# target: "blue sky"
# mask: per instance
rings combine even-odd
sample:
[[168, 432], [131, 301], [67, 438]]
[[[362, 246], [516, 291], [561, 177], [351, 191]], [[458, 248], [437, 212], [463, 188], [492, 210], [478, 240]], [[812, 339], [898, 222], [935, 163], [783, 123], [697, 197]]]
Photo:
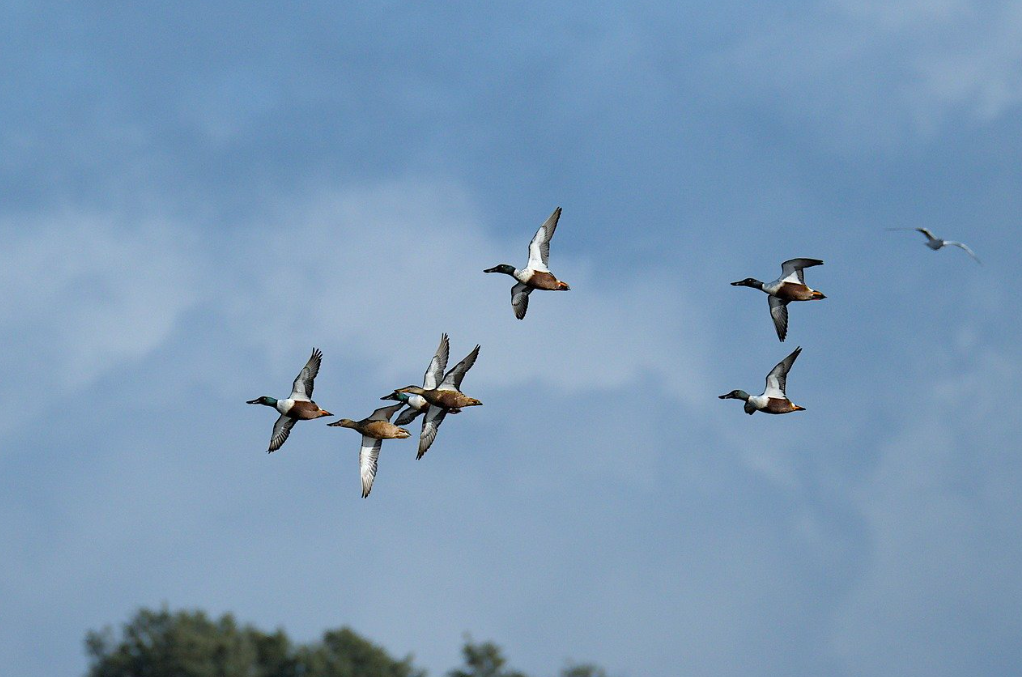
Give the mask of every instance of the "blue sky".
[[[6, 674], [82, 674], [84, 631], [124, 620], [138, 606], [202, 607], [306, 638], [347, 623], [400, 655], [410, 652], [435, 675], [456, 664], [463, 631], [502, 644], [517, 667], [542, 677], [571, 659], [597, 661], [615, 675], [1004, 675], [1021, 669], [1022, 407], [1018, 401], [1022, 147], [1022, 13], [1013, 2], [736, 2], [561, 5], [385, 2], [357, 10], [313, 2], [281, 10], [235, 2], [158, 7], [12, 2], [0, 9], [0, 229], [3, 233], [0, 376], [0, 653]], [[274, 414], [243, 401], [284, 393], [314, 345], [325, 351], [315, 399], [338, 416], [364, 417], [392, 387], [418, 381], [442, 331], [452, 335], [452, 360], [483, 344], [464, 389], [486, 404], [447, 421], [429, 455], [416, 463], [413, 443], [385, 443], [372, 497], [359, 499], [356, 434], [302, 423], [280, 453], [264, 454]], [[497, 262], [524, 263], [527, 241], [556, 204], [565, 209], [552, 250], [552, 269], [573, 286], [569, 294], [534, 294], [527, 321], [517, 323], [508, 304], [510, 280], [480, 273]], [[784, 258], [824, 258], [806, 277], [828, 300], [792, 307], [788, 342], [777, 343], [762, 295], [727, 283], [749, 276], [773, 280]], [[757, 392], [767, 371], [798, 344], [804, 348], [787, 388], [805, 414], [749, 417], [715, 396], [737, 387]], [[959, 250], [927, 251], [920, 235], [883, 229], [919, 226], [971, 244], [985, 263], [979, 267]]]

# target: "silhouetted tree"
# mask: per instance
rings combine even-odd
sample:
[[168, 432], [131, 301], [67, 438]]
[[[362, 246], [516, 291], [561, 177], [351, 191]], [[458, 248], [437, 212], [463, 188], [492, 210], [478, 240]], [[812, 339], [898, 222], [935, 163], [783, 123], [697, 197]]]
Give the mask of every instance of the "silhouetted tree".
[[479, 644], [474, 643], [470, 636], [466, 636], [462, 651], [465, 665], [463, 669], [456, 669], [449, 672], [447, 677], [527, 677], [524, 673], [504, 669], [506, 661], [502, 654], [500, 647], [490, 641]]
[[560, 677], [607, 677], [605, 670], [595, 664], [587, 663], [585, 664], [570, 664], [561, 671]]
[[90, 658], [89, 677], [425, 677], [425, 672], [413, 666], [409, 657], [397, 662], [385, 650], [346, 628], [325, 632], [321, 641], [306, 645], [293, 646], [282, 630], [268, 635], [250, 626], [239, 627], [229, 613], [214, 622], [201, 611], [171, 613], [165, 608], [159, 611], [141, 609], [123, 628], [118, 638], [109, 627], [100, 632], [88, 632], [85, 645]]

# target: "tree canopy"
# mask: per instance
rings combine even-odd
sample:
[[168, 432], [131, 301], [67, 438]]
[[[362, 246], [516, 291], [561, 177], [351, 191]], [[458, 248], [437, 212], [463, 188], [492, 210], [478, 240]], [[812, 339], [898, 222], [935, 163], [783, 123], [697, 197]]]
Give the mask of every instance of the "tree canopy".
[[[141, 608], [117, 633], [110, 628], [88, 632], [85, 641], [89, 662], [87, 677], [426, 677], [426, 671], [413, 665], [412, 655], [397, 660], [384, 649], [346, 627], [324, 632], [321, 639], [307, 644], [293, 643], [281, 629], [268, 633], [249, 625], [239, 625], [230, 613], [213, 620], [201, 611], [171, 611], [163, 608], [156, 611]], [[492, 642], [476, 643], [467, 635], [462, 650], [464, 665], [449, 671], [447, 677], [528, 677], [524, 673], [509, 669], [500, 647]], [[560, 677], [608, 677], [602, 669], [592, 664], [570, 664], [559, 672]]]

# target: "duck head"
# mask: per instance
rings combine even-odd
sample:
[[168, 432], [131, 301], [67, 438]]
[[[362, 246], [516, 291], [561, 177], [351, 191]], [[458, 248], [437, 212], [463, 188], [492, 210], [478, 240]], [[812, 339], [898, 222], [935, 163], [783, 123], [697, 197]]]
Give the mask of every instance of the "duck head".
[[746, 392], [742, 390], [734, 390], [726, 394], [719, 396], [719, 399], [739, 399], [744, 401], [748, 401], [750, 395]]
[[513, 266], [506, 264], [500, 264], [491, 268], [483, 270], [484, 273], [503, 273], [514, 277], [515, 268]]
[[745, 286], [754, 288], [759, 289], [763, 288], [764, 283], [754, 278], [749, 277], [739, 281], [732, 282], [731, 285], [734, 286]]
[[350, 419], [343, 418], [339, 420], [332, 423], [328, 424], [328, 426], [333, 427], [338, 427], [355, 428], [356, 422]]
[[274, 398], [266, 396], [262, 396], [253, 400], [250, 400], [245, 403], [250, 404], [259, 404], [272, 407], [275, 407], [278, 401]]
[[399, 391], [395, 391], [390, 394], [379, 398], [382, 400], [391, 400], [400, 402], [407, 403], [409, 398], [409, 393]]
[[406, 395], [405, 399], [401, 401], [407, 401], [407, 394], [421, 395], [426, 392], [422, 387], [411, 385], [397, 390], [392, 394], [397, 397], [389, 398], [390, 399], [399, 399], [402, 394]]

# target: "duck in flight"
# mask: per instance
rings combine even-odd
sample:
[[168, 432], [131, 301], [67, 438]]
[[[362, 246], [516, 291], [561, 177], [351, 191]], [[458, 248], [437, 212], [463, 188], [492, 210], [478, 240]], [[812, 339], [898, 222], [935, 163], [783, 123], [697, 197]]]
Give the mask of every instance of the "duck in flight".
[[745, 402], [744, 409], [747, 414], [751, 415], [757, 411], [772, 414], [781, 414], [805, 410], [805, 408], [794, 404], [787, 398], [785, 391], [787, 373], [802, 350], [799, 346], [795, 350], [774, 367], [766, 377], [766, 386], [762, 395], [753, 396], [742, 390], [734, 390], [724, 395], [719, 396], [719, 399], [739, 399]]
[[401, 394], [417, 395], [422, 397], [429, 405], [422, 424], [417, 459], [421, 458], [428, 450], [435, 438], [439, 427], [448, 413], [459, 413], [462, 407], [483, 405], [479, 400], [464, 395], [460, 389], [465, 373], [475, 364], [480, 348], [478, 344], [467, 356], [446, 374], [438, 386], [428, 389], [412, 385], [397, 390], [381, 399], [401, 399]]
[[783, 342], [786, 337], [788, 321], [787, 306], [789, 302], [817, 300], [827, 298], [820, 292], [812, 289], [805, 284], [803, 269], [824, 264], [821, 260], [805, 258], [797, 258], [783, 262], [781, 277], [767, 284], [754, 278], [749, 278], [731, 283], [732, 286], [745, 286], [759, 289], [768, 294], [770, 313], [775, 325], [778, 338]]
[[[442, 381], [449, 357], [449, 342], [448, 335], [443, 333], [439, 345], [425, 372], [422, 386], [424, 390], [434, 389]], [[428, 410], [429, 403], [420, 395], [396, 391], [386, 398], [393, 399], [408, 405], [408, 408], [401, 412], [395, 422], [398, 425], [405, 425], [412, 422], [415, 418]]]
[[329, 424], [330, 426], [351, 428], [362, 434], [359, 458], [362, 489], [362, 497], [367, 498], [371, 490], [376, 473], [379, 454], [382, 446], [382, 439], [404, 439], [410, 437], [409, 431], [389, 422], [391, 416], [402, 407], [403, 403], [377, 409], [368, 417], [358, 421], [345, 418]]
[[888, 228], [889, 231], [902, 230], [913, 230], [922, 233], [927, 239], [924, 244], [934, 251], [939, 250], [946, 246], [954, 246], [962, 249], [973, 258], [976, 262], [981, 264], [980, 260], [968, 246], [962, 242], [946, 240], [934, 236], [931, 231], [925, 228]]
[[280, 414], [273, 428], [268, 453], [279, 449], [287, 439], [295, 423], [300, 420], [309, 420], [334, 415], [319, 407], [311, 398], [314, 386], [314, 380], [320, 368], [322, 352], [317, 349], [313, 349], [312, 355], [293, 383], [293, 387], [289, 398], [279, 400], [266, 395], [246, 402], [250, 404], [259, 404], [275, 408]]
[[534, 289], [558, 291], [571, 290], [568, 284], [556, 278], [549, 270], [548, 265], [550, 241], [554, 234], [562, 210], [558, 206], [538, 230], [530, 243], [528, 264], [525, 269], [520, 270], [508, 264], [501, 264], [483, 271], [487, 273], [503, 273], [511, 276], [518, 282], [511, 288], [511, 303], [516, 317], [520, 320], [524, 318], [528, 307], [529, 295]]

